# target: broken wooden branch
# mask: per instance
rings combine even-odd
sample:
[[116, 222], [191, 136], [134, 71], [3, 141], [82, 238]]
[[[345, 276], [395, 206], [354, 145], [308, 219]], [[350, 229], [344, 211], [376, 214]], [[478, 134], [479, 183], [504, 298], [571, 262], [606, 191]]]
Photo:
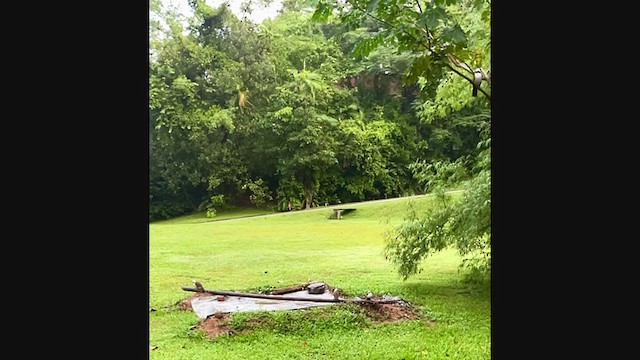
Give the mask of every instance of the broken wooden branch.
[[[344, 301], [340, 299], [336, 299], [316, 298], [318, 299], [311, 298], [290, 296], [274, 295], [261, 294], [247, 293], [228, 291], [218, 290], [206, 290], [206, 288], [204, 292], [209, 293], [216, 295], [222, 295], [242, 297], [257, 298], [279, 300], [303, 301], [326, 302], [341, 302]], [[196, 288], [186, 287], [181, 287], [185, 291], [200, 292]]]
[[275, 289], [270, 292], [271, 295], [280, 295], [293, 292], [298, 291], [304, 290], [308, 284], [304, 284], [302, 285], [298, 285], [281, 288]]
[[[246, 293], [230, 291], [216, 290], [209, 290], [205, 289], [204, 292], [209, 293], [216, 295], [221, 295], [241, 297], [257, 298], [277, 300], [300, 301], [322, 302], [329, 303], [350, 303], [373, 304], [380, 304], [397, 303], [399, 300], [376, 300], [362, 299], [358, 300], [350, 299], [330, 299], [324, 298], [302, 297], [262, 294]], [[193, 287], [181, 287], [183, 291], [199, 292], [203, 292]]]

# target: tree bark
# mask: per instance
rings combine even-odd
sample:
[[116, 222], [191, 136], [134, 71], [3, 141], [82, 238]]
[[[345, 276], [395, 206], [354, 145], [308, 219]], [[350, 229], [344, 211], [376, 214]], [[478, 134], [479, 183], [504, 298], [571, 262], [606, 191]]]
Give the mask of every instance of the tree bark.
[[312, 196], [311, 194], [307, 194], [306, 196], [305, 194], [305, 209], [309, 209], [311, 208]]
[[293, 286], [275, 289], [271, 291], [271, 295], [280, 295], [297, 291], [303, 290], [305, 287], [305, 285], [297, 285]]

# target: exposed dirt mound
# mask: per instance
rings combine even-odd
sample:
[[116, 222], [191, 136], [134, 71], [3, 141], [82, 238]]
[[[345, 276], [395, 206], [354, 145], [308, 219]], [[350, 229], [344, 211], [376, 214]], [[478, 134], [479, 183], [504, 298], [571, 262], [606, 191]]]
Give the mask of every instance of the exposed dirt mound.
[[[403, 320], [417, 319], [420, 315], [411, 305], [403, 301], [399, 301], [395, 303], [374, 303], [378, 301], [384, 301], [385, 297], [377, 295], [374, 295], [369, 298], [373, 303], [364, 303], [360, 304], [365, 310], [368, 317], [375, 323], [395, 322]], [[361, 298], [366, 298], [365, 296], [361, 296]]]
[[217, 336], [230, 333], [232, 330], [230, 326], [229, 327], [230, 314], [223, 314], [219, 317], [213, 316], [213, 315], [202, 321], [199, 324], [196, 328], [204, 331], [207, 337], [217, 337]]
[[403, 320], [415, 319], [419, 317], [418, 313], [406, 304], [399, 303], [397, 304], [363, 304], [362, 306], [366, 309], [367, 315], [372, 321], [377, 323], [392, 322]]

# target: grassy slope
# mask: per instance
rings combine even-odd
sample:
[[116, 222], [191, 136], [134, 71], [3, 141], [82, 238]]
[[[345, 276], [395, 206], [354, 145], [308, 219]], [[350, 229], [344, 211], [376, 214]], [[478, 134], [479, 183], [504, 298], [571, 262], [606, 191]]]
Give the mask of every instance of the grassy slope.
[[206, 217], [206, 212], [199, 212], [188, 215], [181, 216], [173, 219], [156, 221], [152, 224], [189, 224], [213, 222], [233, 218], [241, 218], [251, 216], [270, 214], [273, 211], [253, 208], [234, 208], [226, 211], [221, 212], [212, 218]]
[[[220, 356], [226, 359], [308, 359], [319, 358], [342, 359], [402, 359], [425, 358], [490, 359], [490, 295], [488, 289], [475, 289], [470, 293], [457, 294], [459, 290], [468, 288], [460, 282], [458, 268], [461, 259], [453, 250], [445, 251], [425, 261], [422, 273], [403, 282], [382, 254], [384, 230], [399, 222], [406, 205], [406, 199], [392, 202], [355, 205], [358, 210], [339, 221], [327, 219], [332, 210], [303, 211], [279, 216], [263, 216], [234, 221], [194, 223], [193, 218], [150, 224], [150, 306], [159, 310], [150, 314], [150, 343], [160, 347], [151, 352], [151, 359], [209, 359]], [[282, 286], [314, 280], [321, 280], [344, 289], [348, 294], [361, 294], [369, 291], [399, 295], [436, 317], [436, 326], [430, 327], [420, 320], [381, 325], [355, 326], [350, 321], [354, 314], [337, 308], [330, 321], [311, 326], [284, 331], [280, 328], [209, 340], [187, 329], [198, 321], [194, 312], [175, 310], [170, 306], [190, 294], [181, 290], [179, 286], [190, 286], [192, 277], [200, 280], [208, 289], [244, 290], [264, 286]], [[411, 200], [418, 208], [427, 208], [430, 198]]]

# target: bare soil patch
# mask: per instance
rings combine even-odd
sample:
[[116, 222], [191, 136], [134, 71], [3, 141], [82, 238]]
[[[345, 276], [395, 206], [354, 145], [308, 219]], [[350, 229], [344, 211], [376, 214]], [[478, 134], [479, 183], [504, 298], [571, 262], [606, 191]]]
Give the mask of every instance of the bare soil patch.
[[419, 314], [409, 306], [406, 304], [399, 303], [397, 304], [368, 304], [362, 305], [366, 311], [369, 318], [376, 323], [384, 323], [395, 322], [403, 320], [409, 320], [418, 318]]
[[221, 314], [223, 315], [219, 318], [213, 315], [208, 317], [204, 320], [200, 322], [196, 329], [200, 329], [204, 331], [207, 337], [216, 337], [221, 335], [230, 333], [232, 330], [229, 324], [230, 318], [230, 314]]

